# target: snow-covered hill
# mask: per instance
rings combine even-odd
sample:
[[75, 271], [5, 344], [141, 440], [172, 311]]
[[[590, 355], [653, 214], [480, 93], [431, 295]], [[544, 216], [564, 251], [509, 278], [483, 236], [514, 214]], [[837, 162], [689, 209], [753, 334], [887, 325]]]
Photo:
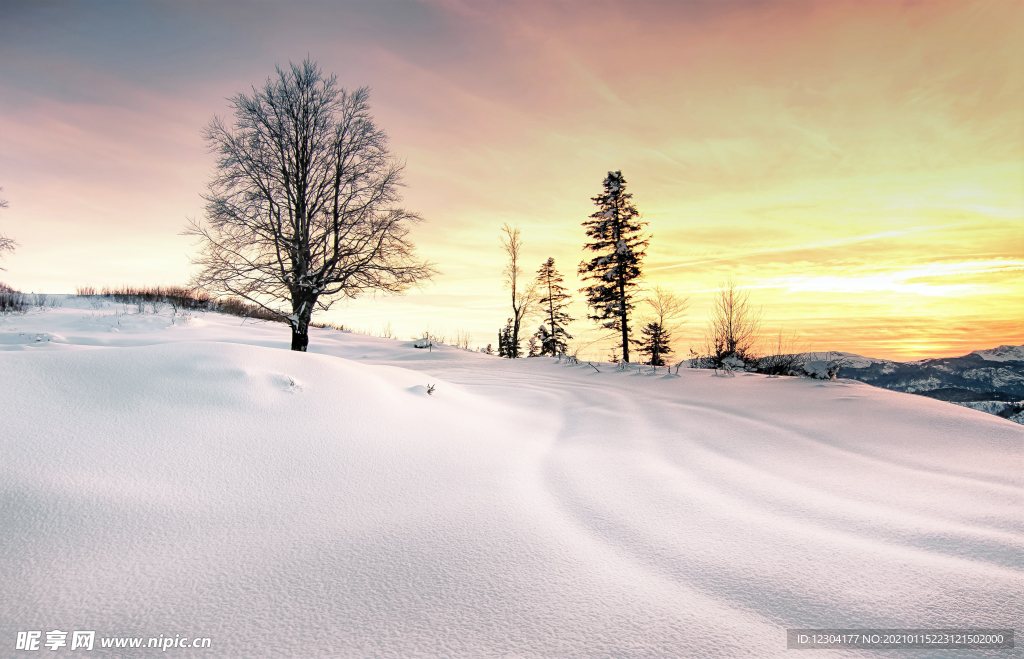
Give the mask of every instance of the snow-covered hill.
[[1024, 362], [1024, 345], [1019, 346], [1007, 345], [1002, 345], [997, 348], [989, 350], [981, 350], [975, 351], [971, 354], [979, 356], [988, 361], [1015, 361]]
[[[786, 655], [786, 628], [1021, 627], [1024, 586], [1024, 427], [981, 412], [845, 380], [833, 382], [684, 370], [677, 376], [560, 363], [548, 358], [508, 361], [444, 346], [426, 352], [401, 342], [321, 329], [311, 333], [311, 354], [289, 353], [286, 326], [199, 312], [189, 319], [71, 297], [60, 307], [0, 318], [0, 395], [5, 411], [0, 438], [0, 645], [9, 650], [22, 630], [97, 630], [97, 637], [183, 635], [212, 638], [212, 651], [172, 650], [174, 656], [261, 657], [769, 657]], [[824, 656], [875, 656], [867, 651], [819, 652]], [[977, 652], [942, 651], [944, 657], [974, 657]], [[922, 657], [921, 650], [886, 655]]]
[[1024, 346], [1004, 346], [995, 349], [976, 351], [962, 357], [927, 359], [908, 363], [873, 359], [842, 353], [833, 353], [832, 357], [841, 361], [840, 377], [852, 379], [893, 390], [917, 394], [960, 404], [971, 403], [971, 407], [998, 415], [1014, 408], [1013, 404], [1024, 401]]

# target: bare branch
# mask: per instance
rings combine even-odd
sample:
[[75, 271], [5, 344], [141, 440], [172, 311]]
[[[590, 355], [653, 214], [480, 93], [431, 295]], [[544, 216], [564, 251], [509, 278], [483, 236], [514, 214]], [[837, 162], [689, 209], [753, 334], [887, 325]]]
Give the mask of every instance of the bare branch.
[[519, 357], [520, 332], [527, 319], [535, 314], [539, 296], [536, 282], [530, 282], [523, 288], [518, 287], [519, 281], [524, 273], [520, 265], [522, 246], [521, 232], [518, 226], [511, 226], [506, 223], [501, 228], [500, 241], [508, 259], [506, 266], [503, 272], [505, 276], [505, 287], [511, 291], [511, 302], [512, 316], [510, 320], [511, 326], [511, 335], [509, 341], [509, 357]]
[[314, 309], [326, 310], [338, 299], [356, 297], [367, 292], [398, 294], [429, 280], [437, 271], [431, 263], [418, 260], [408, 235], [410, 226], [423, 219], [399, 206], [402, 166], [389, 152], [386, 133], [375, 124], [369, 112], [369, 89], [361, 88], [351, 91], [339, 88], [335, 76], [325, 77], [316, 64], [308, 60], [277, 71], [260, 89], [233, 97], [234, 126], [215, 116], [203, 133], [210, 152], [217, 156], [216, 169], [206, 192], [206, 223], [190, 222], [183, 233], [197, 237], [201, 252], [192, 261], [200, 267], [192, 283], [216, 294], [234, 294], [290, 319], [293, 331], [292, 349], [304, 350], [308, 340], [307, 329]]
[[[11, 238], [5, 236], [0, 233], [0, 257], [2, 257], [4, 252], [13, 252], [18, 245], [18, 243]], [[8, 202], [0, 197], [0, 209], [5, 209], [9, 207]], [[0, 188], [1, 193], [4, 188]], [[0, 270], [5, 270], [4, 268], [0, 268]]]
[[675, 331], [683, 324], [689, 304], [689, 296], [681, 297], [669, 290], [663, 288], [659, 285], [655, 285], [644, 300], [652, 309], [653, 317], [641, 319], [645, 322], [654, 322], [669, 332]]
[[762, 315], [761, 308], [755, 308], [749, 301], [750, 291], [743, 290], [730, 278], [721, 287], [714, 300], [714, 305], [704, 339], [704, 344], [698, 354], [698, 359], [709, 360], [710, 365], [719, 366], [724, 358], [734, 356], [745, 362], [756, 360]]

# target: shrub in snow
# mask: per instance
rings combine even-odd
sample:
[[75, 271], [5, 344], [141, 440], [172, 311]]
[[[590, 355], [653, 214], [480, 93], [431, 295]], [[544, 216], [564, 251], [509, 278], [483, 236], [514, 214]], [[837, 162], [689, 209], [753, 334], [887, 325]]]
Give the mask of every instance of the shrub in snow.
[[713, 357], [699, 352], [690, 347], [690, 356], [688, 360], [689, 364], [689, 368], [700, 369], [710, 369], [716, 367]]
[[774, 348], [767, 354], [754, 361], [755, 368], [757, 372], [771, 376], [792, 375], [800, 371], [801, 364], [808, 358], [799, 347], [797, 336], [794, 334], [787, 337], [779, 330]]
[[0, 283], [0, 313], [22, 313], [27, 310], [29, 303], [24, 294], [1, 282]]
[[744, 371], [755, 370], [754, 363], [749, 364], [739, 356], [734, 354], [729, 354], [719, 359], [712, 357], [698, 355], [691, 350], [691, 357], [688, 361], [691, 368], [712, 369], [723, 372], [719, 374], [731, 377], [735, 371]]
[[724, 358], [734, 355], [746, 362], [755, 363], [762, 315], [760, 308], [755, 309], [749, 301], [749, 292], [740, 287], [730, 278], [721, 288], [714, 299], [714, 305], [704, 337], [698, 351], [691, 350], [692, 358], [704, 368], [721, 368]]
[[727, 361], [723, 360], [721, 367], [721, 374], [718, 373], [718, 369], [716, 369], [716, 375], [727, 377], [735, 377], [734, 368], [735, 361]]
[[746, 364], [742, 359], [735, 355], [730, 355], [730, 356], [723, 358], [721, 363], [723, 367], [733, 371], [738, 370], [745, 370]]
[[424, 349], [432, 347], [432, 340], [428, 337], [423, 337], [416, 340], [413, 344], [414, 348]]
[[801, 375], [817, 379], [826, 380], [836, 380], [841, 364], [838, 360], [812, 360], [807, 361], [800, 365]]

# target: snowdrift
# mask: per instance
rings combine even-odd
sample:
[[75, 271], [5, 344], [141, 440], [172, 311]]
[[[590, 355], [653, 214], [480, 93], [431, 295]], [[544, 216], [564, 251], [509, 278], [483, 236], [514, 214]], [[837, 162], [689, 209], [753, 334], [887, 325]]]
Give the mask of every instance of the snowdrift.
[[[168, 650], [180, 657], [498, 657], [768, 657], [785, 655], [785, 628], [1021, 627], [1024, 539], [1022, 464], [1024, 427], [976, 411], [844, 380], [832, 382], [683, 370], [678, 377], [557, 364], [552, 359], [504, 360], [442, 346], [426, 352], [406, 343], [320, 329], [311, 335], [311, 354], [290, 353], [285, 327], [202, 313], [187, 322], [162, 314], [117, 315], [119, 308], [69, 301], [61, 308], [0, 319], [0, 395], [5, 412], [0, 445], [0, 656], [12, 656], [17, 631], [97, 630], [97, 637], [211, 637], [212, 650]], [[942, 651], [945, 658], [979, 653]], [[841, 657], [877, 655], [843, 650]]]

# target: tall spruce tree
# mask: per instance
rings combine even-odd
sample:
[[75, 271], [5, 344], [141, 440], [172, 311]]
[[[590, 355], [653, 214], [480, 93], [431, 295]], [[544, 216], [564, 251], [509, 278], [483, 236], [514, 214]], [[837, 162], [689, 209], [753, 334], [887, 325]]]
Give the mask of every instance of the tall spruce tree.
[[584, 246], [597, 255], [588, 262], [581, 262], [578, 272], [583, 280], [594, 282], [580, 290], [586, 294], [591, 313], [587, 316], [604, 327], [621, 333], [622, 360], [628, 362], [630, 340], [629, 317], [642, 273], [642, 260], [649, 242], [642, 230], [646, 223], [639, 221], [639, 212], [631, 200], [633, 195], [625, 191], [626, 182], [620, 171], [609, 172], [603, 183], [604, 193], [592, 199], [599, 209], [583, 225], [586, 229], [586, 235], [593, 240]]
[[550, 257], [541, 266], [537, 273], [536, 285], [541, 294], [539, 305], [545, 318], [546, 326], [542, 324], [535, 335], [541, 342], [540, 354], [553, 356], [568, 353], [568, 340], [573, 338], [564, 327], [574, 320], [564, 310], [569, 304], [571, 298], [565, 287], [561, 285], [564, 280], [556, 268], [554, 258]]

